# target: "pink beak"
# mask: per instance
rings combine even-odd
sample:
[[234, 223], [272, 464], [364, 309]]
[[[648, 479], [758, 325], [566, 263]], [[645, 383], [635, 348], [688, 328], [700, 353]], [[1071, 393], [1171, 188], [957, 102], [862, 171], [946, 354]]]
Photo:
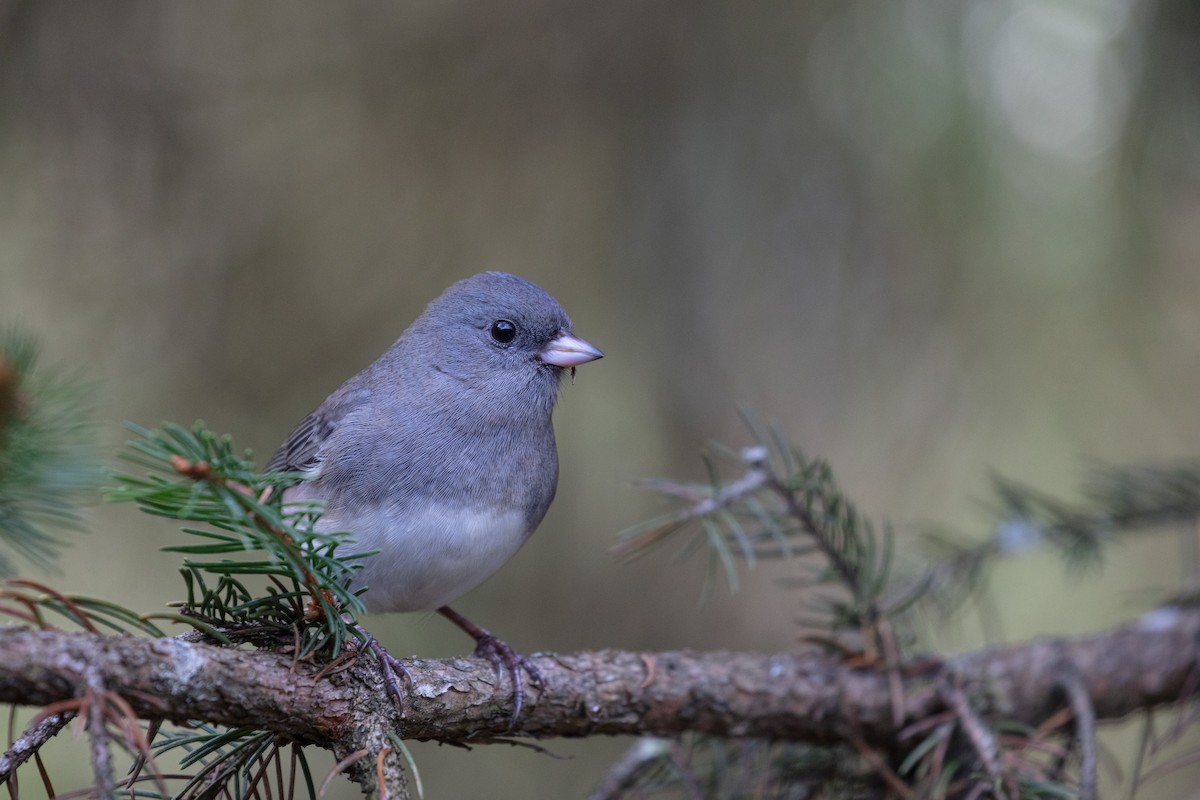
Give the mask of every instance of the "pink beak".
[[572, 368], [602, 358], [602, 352], [584, 340], [565, 333], [561, 333], [539, 353], [539, 358], [545, 363], [565, 368]]

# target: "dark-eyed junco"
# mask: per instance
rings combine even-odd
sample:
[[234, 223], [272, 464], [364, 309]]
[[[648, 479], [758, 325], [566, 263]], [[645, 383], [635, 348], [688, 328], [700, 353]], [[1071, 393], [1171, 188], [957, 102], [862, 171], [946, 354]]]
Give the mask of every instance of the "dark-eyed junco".
[[317, 529], [352, 532], [361, 550], [378, 550], [355, 576], [356, 585], [369, 587], [362, 598], [370, 611], [437, 610], [476, 639], [476, 653], [507, 669], [514, 680], [514, 722], [523, 698], [521, 668], [537, 678], [529, 663], [496, 637], [454, 612], [447, 605], [482, 582], [513, 556], [542, 520], [556, 492], [558, 463], [551, 417], [563, 371], [602, 357], [601, 351], [573, 335], [572, 324], [558, 302], [539, 286], [513, 275], [490, 271], [458, 282], [439, 295], [379, 359], [343, 384], [299, 424], [267, 465], [268, 470], [305, 471], [311, 478], [286, 490], [284, 501], [321, 500], [326, 507]]

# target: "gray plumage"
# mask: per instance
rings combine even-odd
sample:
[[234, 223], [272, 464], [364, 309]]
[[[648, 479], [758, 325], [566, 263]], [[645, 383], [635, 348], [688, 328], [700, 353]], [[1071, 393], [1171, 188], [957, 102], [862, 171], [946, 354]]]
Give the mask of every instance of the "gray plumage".
[[[308, 471], [315, 477], [285, 490], [284, 501], [320, 499], [326, 504], [319, 530], [351, 530], [362, 550], [380, 550], [366, 561], [355, 582], [370, 587], [363, 599], [373, 611], [416, 611], [443, 607], [484, 580], [517, 551], [543, 518], [556, 492], [558, 464], [551, 416], [564, 368], [602, 357], [599, 351], [573, 336], [571, 322], [557, 301], [537, 285], [510, 274], [489, 272], [455, 283], [433, 302], [377, 361], [347, 381], [300, 423], [268, 464], [268, 469]], [[502, 342], [507, 328], [494, 335], [501, 320], [516, 325], [512, 342]]]

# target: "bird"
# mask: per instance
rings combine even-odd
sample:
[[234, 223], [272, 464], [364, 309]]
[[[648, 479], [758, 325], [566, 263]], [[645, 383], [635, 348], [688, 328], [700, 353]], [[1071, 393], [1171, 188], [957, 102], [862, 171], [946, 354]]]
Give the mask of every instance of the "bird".
[[[369, 612], [438, 611], [476, 641], [475, 654], [511, 676], [514, 698], [510, 729], [520, 716], [524, 694], [521, 670], [540, 683], [536, 666], [500, 639], [451, 609], [449, 605], [484, 581], [513, 556], [540, 524], [557, 492], [558, 462], [552, 414], [565, 371], [603, 357], [603, 352], [574, 334], [572, 323], [558, 301], [537, 284], [506, 272], [483, 272], [455, 283], [434, 300], [377, 360], [345, 382], [298, 424], [267, 464], [267, 471], [300, 472], [304, 479], [283, 490], [283, 503], [320, 501], [324, 508], [315, 530], [322, 532], [349, 531], [355, 542], [352, 552], [378, 551], [365, 559], [352, 580]], [[396, 676], [410, 679], [402, 665], [371, 638], [369, 643], [380, 660], [389, 692], [400, 703]]]

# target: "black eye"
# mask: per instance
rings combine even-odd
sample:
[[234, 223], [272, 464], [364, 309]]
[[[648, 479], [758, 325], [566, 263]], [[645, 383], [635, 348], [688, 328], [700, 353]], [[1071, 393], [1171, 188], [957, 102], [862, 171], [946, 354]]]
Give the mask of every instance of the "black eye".
[[493, 322], [490, 331], [492, 338], [499, 343], [504, 344], [511, 343], [515, 338], [517, 334], [517, 325], [510, 320], [502, 319]]

